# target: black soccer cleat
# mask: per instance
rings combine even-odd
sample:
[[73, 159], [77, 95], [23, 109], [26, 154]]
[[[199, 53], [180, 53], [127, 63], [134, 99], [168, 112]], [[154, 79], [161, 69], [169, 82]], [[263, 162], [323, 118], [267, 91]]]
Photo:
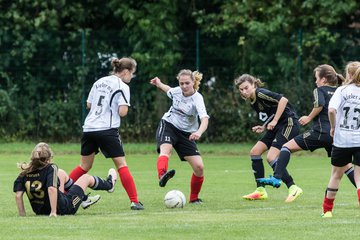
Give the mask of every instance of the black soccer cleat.
[[160, 187], [165, 187], [165, 186], [169, 179], [171, 179], [175, 174], [175, 170], [173, 169], [168, 171], [160, 177], [159, 184]]

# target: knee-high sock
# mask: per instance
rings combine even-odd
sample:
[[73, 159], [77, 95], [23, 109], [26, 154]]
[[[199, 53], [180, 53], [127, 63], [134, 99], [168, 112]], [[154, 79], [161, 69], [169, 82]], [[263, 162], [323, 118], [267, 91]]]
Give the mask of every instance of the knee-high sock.
[[87, 171], [83, 170], [79, 164], [75, 169], [73, 169], [69, 176], [69, 179], [70, 177], [73, 181], [74, 182], [75, 182], [83, 175], [87, 173]]
[[138, 203], [137, 193], [135, 184], [132, 176], [127, 166], [126, 166], [118, 169], [118, 174], [119, 172], [120, 179], [125, 190], [126, 191], [131, 202], [135, 202]]
[[[259, 178], [264, 178], [264, 171], [265, 173], [263, 162], [263, 158], [262, 160], [261, 156], [260, 156], [255, 155], [251, 156], [252, 165], [252, 169], [254, 174], [255, 180]], [[256, 181], [257, 187], [260, 187], [262, 185], [257, 182]]]
[[112, 188], [113, 186], [112, 182], [105, 179], [99, 178], [101, 177], [93, 176], [93, 177], [95, 181], [95, 182], [94, 186], [89, 187], [94, 190], [108, 190]]
[[359, 204], [360, 204], [360, 189], [357, 189], [357, 192]]
[[356, 187], [356, 184], [354, 178], [354, 170], [352, 166], [350, 169], [349, 167], [349, 169], [345, 171], [345, 173], [352, 184]]
[[159, 156], [157, 160], [157, 164], [158, 178], [160, 179], [161, 176], [167, 172], [168, 166], [168, 160], [169, 160], [168, 156], [162, 155], [160, 156]]
[[198, 196], [202, 186], [204, 180], [204, 176], [200, 177], [196, 176], [193, 174], [191, 178], [191, 186], [190, 201], [193, 201], [198, 199]]
[[290, 150], [286, 147], [282, 147], [279, 155], [274, 173], [274, 177], [280, 179], [282, 179], [285, 174], [287, 165], [288, 165], [290, 158], [291, 153]]
[[[288, 186], [286, 187], [291, 188], [289, 187], [295, 184], [293, 179], [291, 175], [290, 175], [286, 169], [285, 170], [283, 174], [283, 177], [280, 179]], [[278, 161], [278, 159], [275, 159], [275, 160], [269, 163], [269, 164], [272, 168], [275, 171]]]

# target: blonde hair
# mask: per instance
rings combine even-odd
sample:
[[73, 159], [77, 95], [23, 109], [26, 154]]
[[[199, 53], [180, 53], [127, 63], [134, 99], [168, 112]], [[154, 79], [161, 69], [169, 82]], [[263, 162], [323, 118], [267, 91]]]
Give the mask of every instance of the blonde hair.
[[352, 79], [350, 83], [352, 83], [359, 87], [360, 87], [360, 68], [359, 66], [354, 74]]
[[181, 69], [176, 78], [179, 80], [180, 78], [180, 76], [190, 76], [191, 80], [194, 81], [194, 89], [197, 91], [199, 88], [201, 80], [202, 80], [203, 74], [198, 71], [192, 71], [187, 69], [183, 69], [182, 71]]
[[130, 71], [136, 70], [137, 64], [137, 62], [132, 58], [128, 57], [124, 57], [120, 59], [116, 58], [115, 58], [111, 61], [111, 65], [113, 68], [113, 72], [112, 70], [111, 74], [119, 73], [126, 69]]
[[360, 62], [358, 61], [350, 61], [352, 62], [348, 62], [345, 68], [346, 79], [345, 83], [347, 83], [351, 82], [352, 79], [357, 69], [360, 68]]
[[243, 83], [246, 82], [248, 82], [253, 85], [257, 88], [258, 87], [263, 87], [264, 85], [264, 83], [259, 79], [251, 75], [247, 74], [242, 74], [242, 75], [235, 79], [234, 82], [235, 86], [237, 87]]
[[53, 157], [53, 152], [52, 150], [47, 143], [41, 142], [36, 145], [32, 151], [30, 158], [31, 161], [28, 163], [17, 163], [18, 167], [22, 170], [21, 175], [23, 176], [31, 172], [42, 169], [43, 168], [50, 164]]

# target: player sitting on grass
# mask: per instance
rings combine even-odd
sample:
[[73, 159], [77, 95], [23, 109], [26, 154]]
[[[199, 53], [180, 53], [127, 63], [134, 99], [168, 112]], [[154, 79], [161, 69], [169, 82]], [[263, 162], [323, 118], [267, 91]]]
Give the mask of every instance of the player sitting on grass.
[[103, 179], [96, 176], [92, 176], [85, 174], [82, 176], [73, 184], [66, 172], [60, 169], [51, 161], [53, 153], [50, 147], [45, 143], [39, 143], [34, 148], [31, 155], [31, 163], [18, 164], [22, 171], [15, 181], [13, 190], [16, 194], [16, 203], [20, 217], [26, 215], [23, 199], [24, 192], [26, 192], [32, 208], [36, 215], [47, 215], [51, 216], [64, 215], [72, 215], [76, 213], [80, 205], [85, 209], [94, 204], [100, 199], [100, 194], [92, 197], [85, 195], [86, 188], [89, 187], [95, 190], [106, 190], [113, 193], [117, 177], [115, 169], [110, 169], [107, 179]]

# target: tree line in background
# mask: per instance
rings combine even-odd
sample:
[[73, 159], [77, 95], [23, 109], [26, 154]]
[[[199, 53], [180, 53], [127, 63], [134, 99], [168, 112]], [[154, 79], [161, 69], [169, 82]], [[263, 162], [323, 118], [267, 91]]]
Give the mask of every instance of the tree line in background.
[[357, 60], [360, 55], [360, 31], [359, 27], [360, 3], [356, 0], [340, 1], [326, 0], [285, 1], [281, 0], [267, 1], [234, 1], [166, 0], [154, 1], [130, 0], [126, 1], [112, 0], [106, 1], [24, 0], [10, 1], [0, 0], [0, 59], [0, 140], [7, 141], [29, 139], [40, 139], [48, 141], [78, 141], [81, 134], [82, 121], [86, 115], [85, 104], [87, 95], [94, 81], [110, 72], [110, 59], [114, 57], [131, 56], [138, 61], [137, 77], [130, 84], [132, 106], [127, 117], [122, 120], [121, 133], [125, 141], [142, 142], [154, 141], [155, 130], [162, 115], [169, 107], [169, 99], [148, 83], [152, 77], [157, 76], [172, 87], [178, 85], [175, 77], [180, 69], [200, 70], [204, 75], [200, 90], [203, 95], [211, 118], [208, 130], [202, 141], [221, 142], [241, 142], [253, 140], [258, 136], [250, 133], [250, 127], [258, 121], [252, 110], [240, 97], [233, 85], [233, 79], [243, 73], [249, 73], [261, 78], [271, 90], [283, 93], [293, 104], [299, 115], [307, 114], [312, 108], [312, 91], [314, 87], [313, 70], [317, 65], [325, 63], [333, 65], [341, 74], [347, 61]]

